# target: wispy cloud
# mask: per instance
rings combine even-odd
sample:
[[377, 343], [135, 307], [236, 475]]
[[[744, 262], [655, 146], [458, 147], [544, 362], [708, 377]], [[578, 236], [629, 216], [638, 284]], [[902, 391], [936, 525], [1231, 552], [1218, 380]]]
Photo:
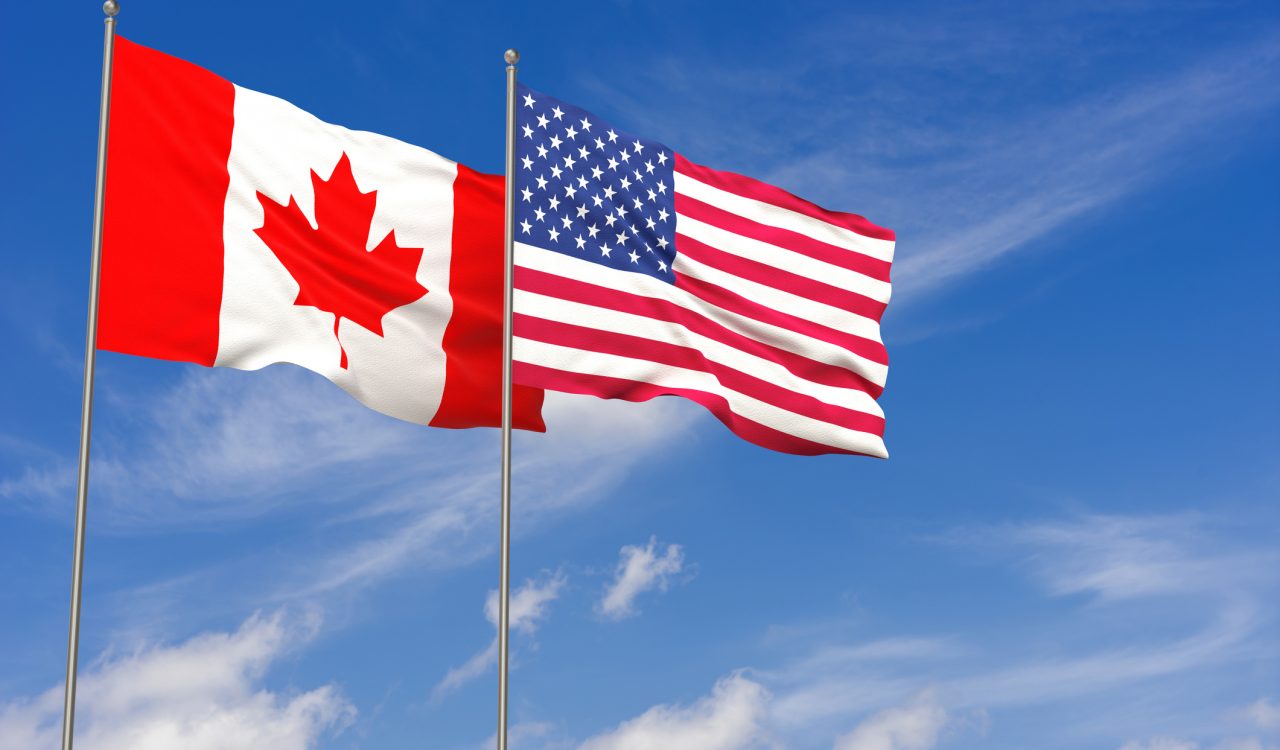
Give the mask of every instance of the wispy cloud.
[[597, 606], [598, 611], [608, 619], [619, 620], [638, 614], [634, 602], [640, 594], [655, 589], [665, 591], [671, 579], [683, 570], [684, 556], [680, 545], [668, 544], [664, 552], [660, 551], [656, 537], [651, 537], [646, 546], [626, 545], [621, 550], [614, 577]]
[[767, 736], [764, 727], [769, 694], [762, 685], [738, 673], [724, 678], [717, 683], [710, 694], [687, 706], [673, 705], [654, 706], [639, 716], [621, 723], [617, 728], [589, 739], [580, 746], [580, 750], [739, 750], [766, 745]]
[[[1079, 46], [1106, 14], [1080, 9], [1042, 10], [1069, 33], [1045, 39], [1045, 20], [1000, 8], [1001, 24], [970, 12], [943, 13], [926, 20], [904, 12], [867, 13], [834, 11], [815, 29], [759, 54], [761, 62], [708, 60], [695, 48], [650, 61], [642, 72], [654, 85], [621, 91], [613, 82], [587, 73], [581, 88], [632, 127], [665, 139], [696, 161], [751, 174], [833, 208], [859, 212], [898, 231], [898, 261], [894, 268], [895, 310], [1034, 246], [1037, 241], [1121, 204], [1123, 199], [1163, 178], [1245, 147], [1232, 141], [1242, 127], [1258, 128], [1280, 103], [1280, 35], [1273, 24], [1237, 29], [1231, 42], [1214, 49], [1204, 45], [1165, 57], [1153, 75], [1120, 65], [1085, 76]], [[1043, 90], [1052, 79], [1053, 97], [1013, 96], [1028, 89]], [[1110, 60], [1091, 38], [1090, 55]], [[727, 125], [724, 112], [750, 113]], [[1034, 48], [1019, 33], [1035, 34]]]
[[[254, 615], [233, 632], [207, 632], [175, 645], [152, 645], [118, 657], [108, 653], [83, 672], [78, 688], [77, 743], [102, 750], [166, 750], [177, 747], [199, 750], [218, 750], [230, 747], [266, 747], [290, 750], [314, 748], [322, 736], [341, 731], [354, 720], [356, 710], [332, 684], [302, 692], [277, 693], [266, 687], [263, 678], [271, 665], [313, 635], [317, 622], [293, 621], [278, 613], [270, 616]], [[55, 747], [59, 737], [63, 690], [59, 685], [32, 699], [0, 704], [0, 748]]]
[[939, 705], [932, 691], [926, 690], [905, 705], [885, 709], [867, 718], [851, 731], [836, 740], [835, 750], [931, 750], [938, 744], [939, 738], [948, 720], [947, 711]]
[[[1014, 645], [958, 638], [953, 634], [842, 644], [829, 632], [813, 651], [776, 669], [755, 671], [774, 695], [769, 722], [779, 732], [816, 741], [853, 716], [883, 709], [886, 701], [902, 700], [931, 686], [939, 706], [949, 712], [1077, 704], [1142, 686], [1147, 696], [1166, 684], [1175, 703], [1179, 687], [1210, 670], [1230, 670], [1263, 657], [1273, 665], [1278, 654], [1267, 638], [1277, 619], [1272, 599], [1280, 583], [1276, 554], [1267, 542], [1232, 532], [1208, 517], [1186, 514], [1139, 516], [1091, 514], [1034, 523], [959, 530], [943, 538], [965, 554], [998, 559], [1034, 582], [1044, 598], [1077, 597], [1053, 605], [1053, 617], [1043, 632], [1050, 641]], [[1135, 710], [1111, 719], [1110, 731], [1127, 733], [1144, 721]], [[1194, 706], [1202, 724], [1224, 714], [1226, 707]], [[1219, 737], [1230, 736], [1231, 720], [1221, 719]], [[1271, 704], [1262, 700], [1257, 713], [1265, 719]], [[1100, 723], [1080, 731], [1106, 731]]]
[[[326, 381], [295, 368], [278, 367], [251, 373], [190, 367], [170, 387], [145, 392], [113, 392], [103, 401], [97, 421], [91, 491], [93, 532], [143, 536], [167, 529], [236, 532], [263, 515], [290, 519], [269, 549], [250, 548], [196, 569], [165, 569], [159, 579], [142, 580], [122, 591], [103, 593], [117, 613], [116, 632], [144, 636], [163, 623], [182, 633], [204, 618], [259, 607], [353, 596], [409, 570], [444, 572], [494, 554], [498, 483], [498, 442], [495, 430], [432, 430], [392, 420], [362, 407]], [[552, 433], [515, 436], [516, 537], [533, 533], [564, 515], [605, 500], [633, 468], [664, 454], [673, 433], [695, 443], [694, 424], [706, 415], [673, 399], [634, 404], [549, 393], [544, 411]], [[12, 512], [53, 515], [70, 523], [74, 473], [71, 459], [25, 449], [26, 471], [0, 481], [0, 498]], [[214, 590], [218, 597], [201, 597], [198, 592]]]
[[[550, 604], [558, 598], [568, 578], [561, 572], [544, 574], [540, 580], [529, 580], [510, 595], [509, 623], [511, 631], [532, 635], [540, 622], [548, 616]], [[473, 656], [460, 666], [450, 669], [432, 691], [432, 700], [439, 700], [449, 693], [484, 674], [497, 664], [499, 653], [498, 638], [496, 634], [487, 647]], [[490, 591], [485, 604], [485, 616], [496, 630], [499, 623], [499, 591]]]

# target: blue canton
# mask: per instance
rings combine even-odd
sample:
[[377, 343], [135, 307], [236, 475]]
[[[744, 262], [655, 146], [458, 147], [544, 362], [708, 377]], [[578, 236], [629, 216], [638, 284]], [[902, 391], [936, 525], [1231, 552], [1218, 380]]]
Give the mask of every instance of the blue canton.
[[674, 284], [675, 232], [674, 153], [660, 143], [623, 133], [588, 112], [519, 84], [516, 144], [515, 240], [519, 242], [594, 262], [620, 270], [641, 273]]

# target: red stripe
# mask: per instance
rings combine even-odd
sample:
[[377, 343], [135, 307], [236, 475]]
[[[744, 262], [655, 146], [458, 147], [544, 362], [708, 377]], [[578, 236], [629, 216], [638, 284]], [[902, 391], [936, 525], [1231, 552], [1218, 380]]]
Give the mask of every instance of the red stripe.
[[872, 238], [893, 241], [895, 236], [892, 230], [878, 226], [861, 216], [849, 213], [830, 211], [779, 188], [739, 174], [715, 170], [693, 163], [681, 155], [675, 154], [675, 170], [706, 184], [737, 195], [771, 204], [854, 232]]
[[227, 166], [233, 131], [234, 87], [229, 82], [193, 64], [117, 37], [114, 51], [97, 347], [135, 355], [213, 365], [217, 352], [223, 273], [223, 211], [230, 177]]
[[664, 388], [634, 381], [604, 376], [574, 373], [516, 361], [514, 365], [514, 376], [519, 383], [552, 390], [639, 402], [666, 395], [683, 397], [701, 404], [737, 435], [759, 446], [781, 452], [800, 455], [842, 454], [866, 455], [808, 440], [771, 428], [734, 413], [723, 397], [697, 390]]
[[864, 358], [882, 365], [888, 365], [887, 353], [882, 343], [832, 328], [758, 304], [720, 286], [677, 273], [676, 286], [692, 295], [728, 311], [777, 326], [787, 328], [810, 337], [830, 343], [855, 353]]
[[815, 279], [783, 270], [712, 247], [702, 242], [677, 233], [676, 251], [684, 256], [737, 277], [850, 312], [879, 322], [887, 304], [852, 291], [821, 282]]
[[891, 263], [859, 252], [827, 243], [797, 232], [764, 224], [677, 192], [675, 198], [677, 216], [683, 216], [700, 221], [744, 237], [750, 238], [792, 251], [820, 261], [846, 269], [883, 282], [890, 282]]
[[[454, 203], [449, 291], [453, 301], [453, 311], [442, 338], [446, 357], [445, 385], [439, 410], [430, 422], [431, 426], [457, 428], [501, 425], [503, 273], [503, 221], [504, 181], [502, 176], [481, 174], [460, 164], [453, 188]], [[513, 388], [513, 424], [514, 428], [545, 432], [541, 411], [544, 392], [537, 388], [518, 386]]]
[[861, 390], [877, 398], [883, 390], [881, 386], [844, 367], [815, 360], [776, 346], [765, 344], [667, 300], [637, 295], [598, 286], [578, 280], [519, 266], [515, 270], [515, 288], [534, 293], [650, 318], [682, 326], [691, 331], [760, 358], [776, 362], [801, 378], [828, 386]]
[[520, 337], [571, 348], [620, 356], [654, 363], [659, 366], [668, 366], [709, 373], [728, 389], [803, 416], [853, 430], [883, 435], [884, 420], [879, 416], [827, 403], [817, 398], [766, 381], [707, 358], [703, 353], [695, 349], [661, 341], [518, 314], [515, 325]]

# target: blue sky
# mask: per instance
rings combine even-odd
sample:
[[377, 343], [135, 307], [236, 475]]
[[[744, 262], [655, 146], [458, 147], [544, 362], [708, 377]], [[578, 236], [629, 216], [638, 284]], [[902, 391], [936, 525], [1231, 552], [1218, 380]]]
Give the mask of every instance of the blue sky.
[[[894, 299], [883, 325], [893, 364], [884, 403], [891, 460], [774, 455], [737, 439], [697, 406], [667, 399], [640, 406], [557, 396], [546, 407], [550, 433], [516, 440], [513, 746], [527, 750], [676, 748], [1262, 750], [1280, 746], [1280, 426], [1280, 254], [1280, 12], [1269, 3], [897, 4], [893, 7], [796, 3], [583, 4], [269, 3], [184, 4], [127, 0], [120, 32], [340, 124], [400, 137], [487, 172], [502, 167], [502, 49], [520, 47], [523, 80], [712, 166], [769, 180], [830, 208], [861, 213], [899, 233]], [[77, 748], [481, 748], [491, 745], [496, 687], [486, 601], [497, 580], [497, 434], [420, 429], [369, 412], [320, 377], [287, 366], [247, 374], [104, 354], [99, 359]], [[101, 36], [96, 3], [15, 4], [3, 48], [4, 273], [0, 274], [0, 333], [5, 341], [0, 430], [0, 748], [54, 747], [61, 703]]]

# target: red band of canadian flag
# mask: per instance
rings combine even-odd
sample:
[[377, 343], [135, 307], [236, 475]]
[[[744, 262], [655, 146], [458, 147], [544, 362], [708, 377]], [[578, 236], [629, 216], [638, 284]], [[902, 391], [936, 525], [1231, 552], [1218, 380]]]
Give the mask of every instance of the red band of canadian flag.
[[[114, 57], [98, 347], [143, 356], [249, 370], [287, 361], [321, 373], [373, 409], [410, 421], [446, 427], [495, 426], [500, 420], [503, 179], [483, 175], [417, 147], [387, 137], [328, 124], [279, 99], [238, 87], [195, 65], [119, 38]], [[517, 385], [513, 403], [516, 428], [541, 430], [542, 390]]]

